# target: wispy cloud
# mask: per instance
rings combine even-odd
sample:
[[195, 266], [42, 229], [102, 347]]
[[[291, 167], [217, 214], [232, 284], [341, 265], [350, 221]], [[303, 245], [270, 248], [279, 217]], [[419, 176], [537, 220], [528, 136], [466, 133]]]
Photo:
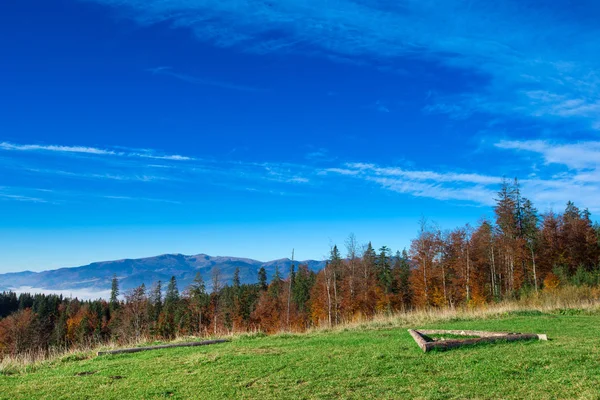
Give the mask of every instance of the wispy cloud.
[[8, 200], [24, 202], [43, 203], [47, 203], [47, 201], [43, 199], [39, 198], [20, 195], [10, 194], [0, 192], [0, 200]]
[[8, 151], [41, 151], [48, 152], [71, 153], [77, 153], [99, 155], [123, 155], [126, 153], [119, 153], [114, 151], [92, 147], [76, 146], [45, 145], [27, 144], [15, 144], [6, 142], [2, 142], [0, 145], [0, 149]]
[[77, 146], [49, 145], [27, 144], [17, 144], [5, 142], [0, 142], [0, 150], [8, 151], [31, 152], [63, 153], [68, 154], [86, 154], [91, 155], [127, 157], [177, 161], [189, 161], [194, 158], [178, 155], [170, 155], [158, 154], [151, 150], [144, 152], [127, 152], [93, 147]]
[[[120, 157], [108, 157], [103, 153], [88, 152], [89, 157], [82, 158], [76, 163], [60, 163], [63, 169], [56, 169], [53, 158], [48, 162], [47, 157], [26, 158], [22, 162], [3, 166], [32, 174], [45, 174], [51, 182], [53, 176], [65, 180], [91, 180], [104, 182], [104, 194], [93, 193], [110, 200], [167, 202], [178, 203], [191, 200], [185, 194], [207, 190], [207, 187], [282, 195], [310, 194], [327, 187], [331, 190], [355, 190], [363, 185], [374, 185], [384, 190], [411, 196], [458, 202], [479, 206], [493, 205], [496, 192], [503, 177], [502, 169], [489, 164], [486, 170], [497, 170], [496, 174], [464, 169], [442, 168], [422, 169], [360, 162], [340, 163], [333, 158], [316, 166], [310, 158], [306, 163], [247, 162], [227, 160], [206, 160], [185, 156], [189, 162], [183, 163], [173, 159], [163, 159], [160, 164], [149, 164], [140, 156], [129, 156], [124, 163]], [[529, 160], [530, 170], [525, 166], [520, 177], [524, 195], [532, 199], [541, 209], [562, 208], [567, 200], [574, 200], [593, 211], [600, 211], [597, 200], [600, 196], [600, 141], [565, 143], [536, 140], [527, 141], [503, 140], [495, 143], [493, 147], [512, 156], [526, 153], [535, 159]], [[13, 191], [0, 187], [0, 200], [39, 202], [54, 201], [61, 198], [61, 193], [44, 194], [38, 191]], [[21, 152], [16, 152], [15, 148], [28, 148], [28, 145], [10, 144], [11, 155], [17, 158]], [[71, 151], [53, 151], [56, 156], [68, 157]], [[135, 151], [140, 154], [160, 154], [152, 149]], [[548, 167], [542, 171], [534, 167], [541, 163]], [[67, 146], [51, 146], [58, 148], [75, 148]], [[29, 151], [43, 151], [36, 147]], [[98, 164], [97, 159], [105, 160]]]
[[193, 160], [192, 158], [184, 156], [178, 155], [161, 155], [141, 153], [130, 153], [126, 156], [132, 157], [136, 157], [154, 159], [159, 160], [182, 161], [188, 161]]
[[[246, 52], [263, 53], [277, 52], [281, 53], [298, 52], [321, 54], [329, 59], [366, 65], [392, 64], [405, 57], [468, 71], [478, 78], [479, 85], [432, 100], [428, 110], [462, 116], [477, 112], [552, 119], [565, 118], [599, 128], [600, 58], [598, 47], [600, 6], [593, 1], [570, 2], [560, 1], [541, 3], [533, 0], [500, 2], [452, 0], [437, 2], [417, 0], [373, 1], [338, 0], [333, 2], [290, 0], [262, 2], [207, 0], [84, 0], [112, 6], [144, 25], [166, 23], [190, 29], [199, 40], [221, 47], [234, 47]], [[157, 71], [194, 83], [207, 84], [211, 82], [161, 69]], [[236, 89], [237, 85], [220, 85]]]
[[104, 195], [103, 198], [111, 200], [119, 200], [139, 202], [155, 202], [159, 203], [178, 204], [183, 204], [179, 201], [166, 199], [155, 198], [139, 197], [124, 196], [108, 195]]
[[328, 157], [328, 151], [325, 149], [321, 148], [314, 151], [312, 151], [306, 154], [305, 157], [308, 160], [317, 160], [324, 159]]
[[212, 86], [232, 90], [251, 92], [262, 91], [260, 88], [215, 80], [209, 79], [205, 79], [194, 76], [184, 74], [173, 71], [170, 67], [158, 67], [147, 70], [155, 75], [162, 75], [171, 77], [189, 83], [196, 85]]
[[304, 156], [305, 159], [310, 162], [321, 163], [330, 163], [336, 161], [337, 157], [331, 154], [329, 150], [325, 148], [316, 148], [313, 146], [306, 146], [309, 150]]
[[377, 100], [375, 103], [368, 107], [378, 112], [383, 113], [388, 113], [390, 112], [390, 108], [384, 102], [380, 100]]
[[13, 201], [37, 203], [57, 204], [74, 203], [86, 201], [93, 198], [120, 201], [159, 203], [176, 204], [182, 204], [181, 201], [165, 198], [155, 197], [133, 196], [119, 195], [102, 193], [102, 191], [82, 191], [75, 188], [68, 190], [56, 190], [32, 187], [15, 186], [0, 186], [0, 201]]
[[76, 171], [69, 171], [56, 169], [42, 168], [21, 168], [21, 170], [33, 173], [85, 179], [123, 181], [131, 181], [150, 182], [168, 180], [174, 180], [166, 176], [152, 175], [143, 173], [140, 166], [135, 166], [131, 172], [132, 168], [118, 172], [81, 172], [82, 166], [84, 169], [89, 167], [79, 165]]
[[[527, 176], [527, 166], [522, 168], [524, 176], [519, 177], [523, 194], [535, 202], [541, 210], [560, 209], [571, 199], [595, 212], [600, 212], [600, 207], [597, 200], [600, 196], [600, 142], [558, 143], [538, 140], [530, 141], [505, 141], [496, 142], [495, 148], [513, 152], [526, 152], [541, 158], [545, 164], [556, 164], [566, 168], [561, 172], [552, 172], [548, 168], [544, 175], [539, 175], [537, 171]], [[341, 176], [377, 185], [384, 189], [413, 196], [465, 202], [476, 205], [493, 205], [499, 185], [504, 177], [473, 172], [465, 172], [406, 169], [394, 166], [383, 166], [370, 163], [348, 163], [342, 166], [324, 169], [321, 173]], [[536, 160], [530, 164], [536, 166]]]
[[331, 173], [336, 174], [348, 176], [354, 176], [359, 175], [361, 171], [360, 170], [356, 170], [345, 168], [339, 168], [335, 167], [337, 168], [329, 168], [325, 169], [320, 172], [320, 175], [327, 175], [327, 173]]
[[[201, 159], [189, 156], [164, 155], [155, 149], [126, 149], [115, 147], [109, 149], [56, 145], [49, 146], [8, 143], [1, 143], [0, 150], [5, 152], [0, 168], [10, 172], [11, 177], [21, 173], [21, 181], [41, 182], [39, 175], [43, 175], [43, 183], [67, 189], [45, 196], [31, 195], [30, 191], [4, 192], [0, 190], [0, 199], [39, 202], [65, 198], [70, 201], [75, 197], [81, 197], [84, 193], [71, 191], [83, 185], [95, 188], [91, 195], [113, 200], [168, 202], [176, 204], [198, 200], [191, 194], [218, 188], [254, 188], [256, 192], [283, 195], [293, 195], [313, 185], [314, 169], [305, 166], [273, 162], [246, 162], [231, 160], [221, 160]], [[74, 153], [87, 155], [73, 162], [69, 159]], [[153, 158], [160, 162], [147, 163], [146, 158]], [[23, 156], [30, 151], [33, 156]], [[98, 195], [97, 191], [107, 193]]]
[[325, 170], [326, 172], [360, 179], [369, 182], [374, 183], [387, 190], [419, 197], [425, 197], [440, 200], [453, 200], [464, 201], [478, 205], [492, 205], [495, 187], [501, 182], [502, 178], [476, 174], [468, 174], [452, 172], [443, 173], [425, 170], [408, 170], [396, 167], [386, 167], [373, 164], [357, 163], [348, 163], [342, 168], [330, 168]]
[[551, 141], [535, 140], [521, 141], [517, 140], [509, 141], [505, 140], [495, 144], [498, 148], [512, 150], [541, 158], [546, 165], [554, 165], [561, 166], [565, 169], [546, 179], [530, 179], [525, 182], [531, 190], [537, 192], [537, 196], [546, 200], [554, 200], [576, 199], [583, 202], [592, 210], [600, 210], [598, 203], [600, 196], [600, 141], [591, 141], [570, 143]]
[[374, 164], [356, 163], [349, 163], [345, 165], [354, 170], [362, 172], [370, 172], [378, 176], [382, 176], [401, 177], [413, 180], [431, 181], [440, 182], [470, 183], [479, 184], [497, 184], [499, 180], [498, 177], [469, 173], [456, 173], [452, 172], [446, 173], [440, 173], [432, 171], [421, 171], [411, 170], [395, 167], [381, 167]]
[[49, 202], [41, 196], [38, 196], [42, 189], [28, 189], [18, 188], [7, 186], [0, 186], [0, 201], [16, 201], [21, 202], [44, 203]]
[[518, 141], [519, 140], [511, 141], [505, 140], [497, 143], [496, 147], [504, 149], [508, 149], [534, 153], [542, 156], [545, 162], [549, 164], [561, 164], [573, 169], [583, 169], [587, 168], [596, 169], [600, 168], [600, 141], [590, 141], [574, 143], [562, 143], [540, 140]]
[[266, 173], [264, 176], [266, 179], [277, 182], [289, 183], [298, 184], [305, 184], [311, 182], [308, 178], [302, 175], [298, 167], [287, 164], [288, 165], [278, 165], [263, 163], [262, 167]]

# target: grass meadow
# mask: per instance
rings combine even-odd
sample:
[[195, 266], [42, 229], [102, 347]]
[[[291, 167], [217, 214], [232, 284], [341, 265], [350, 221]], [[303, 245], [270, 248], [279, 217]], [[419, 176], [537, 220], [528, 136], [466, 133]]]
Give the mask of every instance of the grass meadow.
[[[168, 349], [129, 354], [96, 357], [94, 350], [75, 352], [39, 362], [5, 361], [0, 372], [0, 398], [7, 399], [243, 399], [387, 399], [410, 398], [437, 399], [462, 398], [499, 399], [560, 399], [569, 398], [600, 399], [600, 308], [592, 303], [576, 308], [559, 308], [548, 306], [527, 308], [507, 305], [476, 311], [447, 311], [414, 313], [380, 317], [372, 321], [349, 324], [331, 329], [317, 329], [306, 333], [266, 336], [260, 333], [233, 336], [231, 342], [212, 346]], [[423, 353], [407, 332], [407, 328], [454, 329], [546, 333], [550, 340], [476, 345], [443, 352]]]

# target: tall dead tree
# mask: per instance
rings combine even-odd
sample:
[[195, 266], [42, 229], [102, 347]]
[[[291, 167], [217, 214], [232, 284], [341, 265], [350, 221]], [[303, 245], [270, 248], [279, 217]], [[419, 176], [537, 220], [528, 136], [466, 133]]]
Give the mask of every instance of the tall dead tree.
[[213, 321], [214, 327], [213, 325], [214, 335], [218, 334], [217, 333], [218, 320], [219, 308], [219, 296], [221, 288], [221, 273], [219, 268], [215, 266], [212, 270], [212, 292], [214, 304]]
[[291, 303], [292, 287], [292, 283], [294, 276], [294, 249], [293, 248], [292, 253], [290, 272], [288, 277], [289, 283], [288, 289], [287, 308], [287, 328], [289, 331], [290, 327], [290, 309]]

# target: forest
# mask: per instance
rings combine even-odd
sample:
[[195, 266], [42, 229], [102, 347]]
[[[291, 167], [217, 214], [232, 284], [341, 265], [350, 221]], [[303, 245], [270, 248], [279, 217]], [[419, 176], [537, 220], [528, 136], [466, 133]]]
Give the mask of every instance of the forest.
[[142, 340], [169, 339], [181, 336], [215, 336], [241, 332], [300, 332], [313, 327], [335, 325], [380, 314], [430, 308], [476, 307], [491, 303], [533, 296], [562, 287], [586, 285], [597, 289], [600, 285], [600, 225], [593, 222], [589, 211], [580, 209], [570, 201], [560, 214], [550, 211], [540, 214], [532, 202], [523, 197], [516, 180], [503, 182], [496, 198], [493, 219], [480, 221], [476, 226], [465, 225], [445, 232], [423, 218], [409, 248], [395, 253], [386, 246], [376, 249], [369, 243], [362, 246], [351, 233], [344, 244], [332, 246], [326, 266], [319, 272], [310, 271], [305, 265], [292, 265], [289, 271], [277, 271], [269, 280], [264, 269], [259, 270], [256, 284], [242, 284], [237, 270], [232, 281], [225, 283], [218, 268], [213, 269], [210, 278], [210, 293], [202, 276], [197, 274], [193, 284], [180, 290], [174, 277], [169, 282], [157, 282], [151, 287], [142, 286], [120, 294], [118, 279], [114, 276], [110, 300], [85, 301], [55, 295], [0, 293], [0, 357], [34, 351], [46, 351], [116, 343], [131, 343]]

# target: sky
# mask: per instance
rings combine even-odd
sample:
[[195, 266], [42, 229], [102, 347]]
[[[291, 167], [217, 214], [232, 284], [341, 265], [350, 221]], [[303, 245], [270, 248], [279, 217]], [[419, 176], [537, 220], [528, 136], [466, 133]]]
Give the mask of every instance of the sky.
[[354, 232], [359, 242], [400, 250], [409, 246], [423, 216], [444, 230], [492, 217], [494, 198], [503, 177], [520, 179], [523, 194], [542, 211], [562, 211], [568, 199], [591, 211], [593, 220], [600, 212], [600, 6], [596, 1], [507, 0], [500, 2], [456, 0], [279, 0], [275, 1], [199, 0], [22, 0], [0, 2], [0, 271], [42, 270], [81, 265], [96, 261], [174, 253], [243, 256], [266, 261], [290, 256], [293, 248], [297, 259], [324, 259], [332, 243], [342, 246], [347, 235]]

